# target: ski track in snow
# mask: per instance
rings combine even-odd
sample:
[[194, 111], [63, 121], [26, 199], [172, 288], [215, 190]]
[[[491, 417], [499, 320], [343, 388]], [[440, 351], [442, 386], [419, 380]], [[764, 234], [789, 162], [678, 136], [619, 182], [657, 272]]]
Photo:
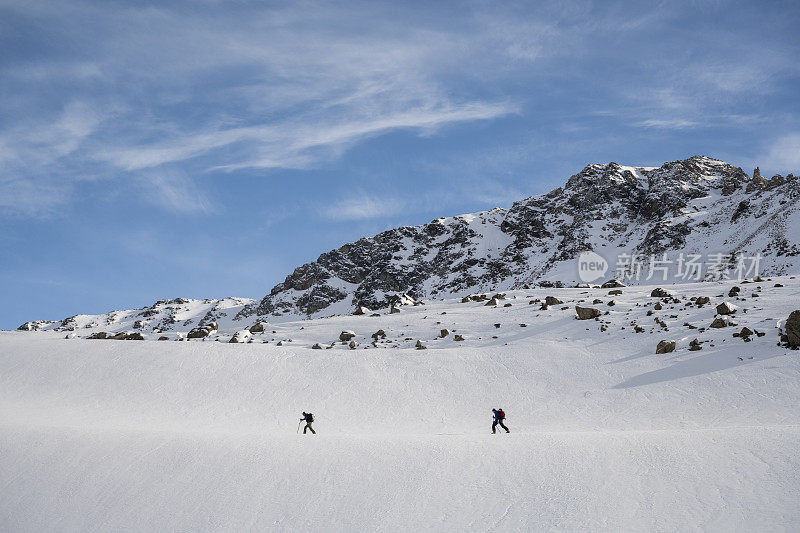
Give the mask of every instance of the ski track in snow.
[[[713, 303], [702, 308], [669, 304], [656, 315], [668, 322], [669, 331], [661, 331], [645, 313], [658, 300], [648, 296], [652, 287], [624, 288], [613, 307], [606, 306], [608, 290], [558, 289], [509, 292], [510, 309], [446, 299], [381, 317], [346, 316], [278, 324], [251, 344], [63, 339], [64, 332], [0, 332], [0, 531], [551, 531], [787, 531], [800, 524], [800, 409], [800, 353], [777, 346], [777, 325], [797, 306], [799, 281], [785, 277], [741, 286], [745, 301], [722, 297], [733, 283], [668, 286], [678, 296], [709, 295]], [[705, 327], [714, 317], [714, 305], [725, 299], [749, 310], [737, 314], [738, 327], [700, 332], [682, 326], [684, 320]], [[599, 332], [599, 322], [573, 320], [575, 302], [601, 297], [609, 331]], [[310, 350], [315, 341], [328, 346], [343, 329], [357, 332], [358, 350], [337, 343], [329, 350]], [[504, 407], [512, 433], [491, 435], [491, 407]], [[295, 434], [302, 410], [314, 412], [316, 436]], [[565, 303], [544, 311], [527, 300], [554, 294]], [[730, 335], [745, 326], [767, 333], [746, 343]], [[653, 354], [659, 339], [676, 339], [679, 348], [670, 354]], [[392, 343], [369, 347], [370, 334], [383, 327]], [[442, 327], [465, 334], [464, 342], [436, 338]], [[687, 352], [689, 339], [707, 340], [700, 352]], [[630, 320], [646, 325], [647, 333], [633, 333]], [[428, 350], [413, 350], [415, 339], [422, 339]], [[280, 348], [272, 338], [294, 339]]]

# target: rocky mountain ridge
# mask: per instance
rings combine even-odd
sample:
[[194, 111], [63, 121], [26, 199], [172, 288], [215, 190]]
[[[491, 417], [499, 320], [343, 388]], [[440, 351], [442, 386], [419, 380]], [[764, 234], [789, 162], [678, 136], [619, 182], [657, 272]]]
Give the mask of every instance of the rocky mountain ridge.
[[[422, 299], [461, 296], [478, 292], [520, 289], [538, 286], [567, 286], [581, 283], [577, 260], [582, 252], [594, 251], [610, 264], [605, 278], [615, 277], [618, 258], [725, 254], [728, 267], [734, 267], [738, 257], [761, 255], [758, 274], [777, 275], [797, 273], [800, 268], [796, 256], [800, 254], [800, 181], [793, 174], [765, 179], [756, 168], [751, 178], [740, 168], [709, 157], [697, 156], [658, 167], [630, 167], [614, 163], [589, 165], [568, 179], [564, 187], [515, 202], [512, 207], [433, 220], [426, 225], [395, 228], [324, 253], [318, 259], [297, 268], [262, 299], [188, 300], [164, 300], [144, 309], [98, 315], [100, 321], [136, 317], [133, 328], [152, 331], [201, 325], [230, 314], [234, 322], [288, 320], [394, 308]], [[70, 329], [74, 316], [59, 322], [28, 322], [19, 329]], [[640, 279], [626, 279], [627, 285], [645, 282]]]

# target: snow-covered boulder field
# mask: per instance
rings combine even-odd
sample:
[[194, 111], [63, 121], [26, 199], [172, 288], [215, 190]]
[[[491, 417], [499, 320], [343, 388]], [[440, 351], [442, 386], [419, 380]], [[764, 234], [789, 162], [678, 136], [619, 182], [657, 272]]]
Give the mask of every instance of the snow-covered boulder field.
[[[608, 531], [775, 531], [795, 529], [800, 521], [800, 351], [791, 349], [785, 321], [800, 305], [800, 282], [792, 276], [757, 281], [614, 288], [517, 290], [483, 297], [428, 300], [392, 312], [273, 323], [236, 324], [216, 306], [204, 335], [186, 340], [187, 331], [97, 336], [105, 324], [62, 330], [0, 332], [0, 531], [204, 531], [208, 530], [357, 531], [573, 530]], [[511, 433], [491, 434], [491, 408], [504, 408]], [[297, 434], [302, 410], [314, 413], [316, 435]], [[600, 311], [587, 314], [579, 321], [576, 307]], [[184, 318], [176, 311], [169, 320], [178, 327]], [[230, 311], [250, 302], [229, 301]]]

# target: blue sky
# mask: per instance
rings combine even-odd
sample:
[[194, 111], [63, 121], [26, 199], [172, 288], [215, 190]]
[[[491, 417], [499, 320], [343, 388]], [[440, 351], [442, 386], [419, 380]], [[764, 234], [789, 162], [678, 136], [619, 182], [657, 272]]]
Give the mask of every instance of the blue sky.
[[309, 2], [274, 3], [238, 1], [153, 2], [0, 0], [0, 328], [11, 329], [25, 321], [143, 306], [166, 297], [262, 296], [296, 267], [339, 245], [395, 226], [421, 224], [438, 217], [510, 205], [515, 200], [551, 190], [590, 162], [654, 165], [700, 153], [751, 169], [759, 164], [764, 174], [800, 172], [800, 3], [794, 2]]

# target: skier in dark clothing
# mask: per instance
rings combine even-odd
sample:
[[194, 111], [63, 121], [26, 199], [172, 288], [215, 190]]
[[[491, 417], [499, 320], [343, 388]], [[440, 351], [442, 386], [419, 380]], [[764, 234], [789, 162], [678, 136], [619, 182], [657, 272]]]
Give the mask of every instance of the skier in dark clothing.
[[509, 429], [504, 425], [505, 414], [503, 409], [492, 409], [494, 416], [494, 420], [492, 426], [492, 434], [496, 433], [496, 428], [499, 424], [506, 432], [506, 433], [510, 433]]
[[303, 416], [300, 421], [306, 421], [306, 425], [303, 430], [304, 435], [309, 429], [313, 435], [315, 431], [312, 427], [312, 423], [314, 422], [314, 418], [313, 414], [309, 413], [303, 412]]

